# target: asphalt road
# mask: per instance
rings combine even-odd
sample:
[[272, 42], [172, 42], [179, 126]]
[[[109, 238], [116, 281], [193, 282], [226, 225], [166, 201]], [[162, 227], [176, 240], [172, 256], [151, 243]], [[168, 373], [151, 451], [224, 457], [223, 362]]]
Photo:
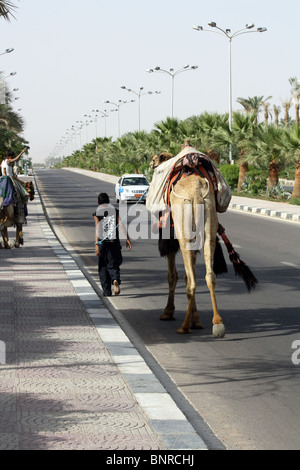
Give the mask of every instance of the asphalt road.
[[[192, 405], [192, 415], [196, 423], [199, 414], [208, 426], [227, 449], [300, 449], [300, 366], [292, 362], [292, 355], [297, 358], [297, 350], [292, 349], [293, 341], [300, 341], [300, 224], [239, 212], [229, 211], [220, 216], [220, 221], [225, 227], [228, 236], [245, 262], [250, 266], [259, 280], [259, 287], [249, 295], [243, 282], [234, 276], [232, 268], [228, 260], [229, 274], [218, 279], [217, 292], [218, 305], [227, 330], [226, 337], [221, 340], [213, 339], [211, 332], [212, 309], [209, 294], [204, 281], [203, 257], [199, 257], [197, 272], [198, 283], [197, 294], [197, 304], [205, 329], [186, 336], [176, 335], [176, 329], [185, 316], [186, 301], [183, 264], [179, 253], [178, 260], [179, 279], [176, 298], [176, 321], [171, 323], [158, 321], [167, 299], [166, 260], [159, 258], [156, 240], [134, 240], [132, 251], [128, 253], [123, 242], [122, 291], [120, 298], [112, 298], [112, 304], [129, 323], [155, 359]], [[71, 248], [93, 280], [99, 285], [97, 274], [97, 261], [94, 255], [94, 224], [92, 215], [97, 205], [97, 193], [104, 191], [110, 195], [111, 201], [115, 203], [113, 185], [63, 170], [59, 171], [39, 171], [37, 181], [52, 223], [67, 240]], [[130, 226], [133, 232], [146, 229], [138, 220], [138, 213], [129, 217]], [[138, 206], [141, 211], [145, 206]]]

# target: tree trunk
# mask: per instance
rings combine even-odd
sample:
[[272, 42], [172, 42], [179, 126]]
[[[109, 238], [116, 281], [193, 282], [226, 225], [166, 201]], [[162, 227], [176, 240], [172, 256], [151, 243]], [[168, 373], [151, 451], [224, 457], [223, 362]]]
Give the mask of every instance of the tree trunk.
[[266, 104], [264, 107], [264, 118], [265, 126], [267, 129], [268, 125], [269, 111], [269, 109], [267, 105]]
[[276, 161], [272, 161], [269, 165], [269, 175], [268, 182], [267, 184], [268, 188], [272, 188], [278, 185], [279, 179], [278, 175], [279, 169], [279, 165]]
[[286, 104], [285, 109], [285, 126], [287, 127], [289, 123], [289, 108]]
[[240, 163], [239, 172], [239, 176], [238, 183], [237, 192], [241, 192], [242, 188], [242, 184], [244, 183], [246, 178], [246, 174], [248, 170], [248, 163], [246, 162], [241, 164]]
[[299, 104], [298, 102], [295, 106], [296, 120], [296, 124], [299, 128]]
[[294, 187], [292, 195], [292, 198], [300, 198], [300, 161], [298, 161], [295, 165], [296, 169], [295, 174], [295, 180]]
[[279, 122], [279, 116], [280, 110], [278, 106], [277, 108], [274, 104], [273, 108], [274, 114], [274, 119], [275, 127], [278, 128]]

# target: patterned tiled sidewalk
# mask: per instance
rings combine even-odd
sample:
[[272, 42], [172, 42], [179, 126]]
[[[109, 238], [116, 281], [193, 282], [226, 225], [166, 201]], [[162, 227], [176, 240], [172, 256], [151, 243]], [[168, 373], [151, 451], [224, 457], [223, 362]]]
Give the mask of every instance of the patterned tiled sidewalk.
[[[86, 312], [63, 267], [44, 235], [38, 220], [38, 215], [33, 213], [29, 218], [29, 225], [24, 228], [25, 246], [20, 249], [0, 250], [0, 340], [6, 344], [6, 365], [0, 365], [0, 449], [20, 450], [33, 449], [160, 449], [161, 445], [144, 413], [131, 392]], [[29, 209], [33, 211], [33, 203]]]
[[[0, 250], [0, 450], [143, 450], [206, 449], [205, 445], [148, 368], [86, 280], [71, 257], [57, 241], [45, 219], [38, 197], [29, 206], [28, 225], [24, 227], [25, 244], [21, 249]], [[7, 350], [1, 352], [3, 344]]]

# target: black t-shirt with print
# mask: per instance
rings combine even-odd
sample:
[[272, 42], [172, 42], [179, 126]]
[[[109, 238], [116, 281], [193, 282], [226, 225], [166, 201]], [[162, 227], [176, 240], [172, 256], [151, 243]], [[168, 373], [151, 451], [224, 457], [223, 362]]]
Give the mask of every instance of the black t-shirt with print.
[[119, 215], [119, 210], [114, 208], [111, 205], [108, 209], [105, 205], [99, 206], [93, 216], [96, 216], [98, 218], [99, 222], [97, 229], [97, 238], [105, 243], [119, 242], [119, 229], [118, 225]]

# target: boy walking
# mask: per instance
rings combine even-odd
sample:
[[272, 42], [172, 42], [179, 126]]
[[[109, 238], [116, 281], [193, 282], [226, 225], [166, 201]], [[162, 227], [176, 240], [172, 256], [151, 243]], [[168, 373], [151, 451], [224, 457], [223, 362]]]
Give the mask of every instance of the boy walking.
[[112, 287], [113, 285], [114, 294], [119, 296], [121, 283], [120, 274], [120, 269], [123, 259], [121, 251], [122, 250], [119, 237], [119, 227], [121, 227], [126, 237], [126, 245], [129, 251], [133, 247], [123, 224], [120, 223], [119, 211], [111, 205], [107, 193], [100, 193], [98, 197], [98, 207], [95, 213], [93, 214], [95, 222], [95, 253], [98, 257], [98, 269], [100, 282], [102, 287], [104, 296], [112, 296]]

